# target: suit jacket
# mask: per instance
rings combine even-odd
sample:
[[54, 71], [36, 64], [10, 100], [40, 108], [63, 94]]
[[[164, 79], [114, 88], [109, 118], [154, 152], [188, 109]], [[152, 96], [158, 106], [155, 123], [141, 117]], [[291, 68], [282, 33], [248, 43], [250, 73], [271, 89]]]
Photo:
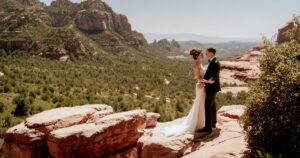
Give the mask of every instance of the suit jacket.
[[206, 92], [216, 92], [221, 91], [220, 84], [220, 75], [219, 77], [221, 67], [219, 62], [215, 57], [209, 64], [209, 65], [205, 74], [204, 77], [205, 80], [208, 80], [212, 78], [215, 82], [211, 84], [207, 83], [206, 82], [205, 88]]

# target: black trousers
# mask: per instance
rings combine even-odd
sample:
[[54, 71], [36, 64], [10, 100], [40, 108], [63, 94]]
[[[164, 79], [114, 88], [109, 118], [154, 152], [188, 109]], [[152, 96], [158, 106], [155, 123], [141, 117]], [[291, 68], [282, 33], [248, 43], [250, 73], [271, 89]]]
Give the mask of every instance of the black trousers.
[[212, 130], [212, 127], [216, 127], [217, 120], [216, 109], [216, 104], [215, 100], [217, 92], [210, 91], [206, 91], [205, 108], [205, 126], [204, 128], [208, 130]]

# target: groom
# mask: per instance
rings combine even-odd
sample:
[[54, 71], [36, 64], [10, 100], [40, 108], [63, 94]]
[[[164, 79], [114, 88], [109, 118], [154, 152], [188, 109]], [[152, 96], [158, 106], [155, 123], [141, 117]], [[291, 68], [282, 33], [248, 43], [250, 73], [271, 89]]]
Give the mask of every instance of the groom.
[[198, 132], [206, 132], [210, 133], [212, 132], [212, 128], [216, 128], [217, 117], [216, 112], [216, 104], [215, 100], [217, 92], [221, 91], [220, 84], [220, 76], [219, 78], [220, 70], [220, 64], [218, 60], [217, 60], [215, 56], [217, 51], [213, 48], [209, 48], [207, 49], [206, 50], [206, 55], [209, 62], [206, 73], [205, 72], [204, 78], [206, 81], [209, 80], [213, 80], [213, 83], [209, 82], [211, 83], [206, 82], [205, 85], [206, 96], [205, 103], [205, 126], [203, 129], [199, 129]]

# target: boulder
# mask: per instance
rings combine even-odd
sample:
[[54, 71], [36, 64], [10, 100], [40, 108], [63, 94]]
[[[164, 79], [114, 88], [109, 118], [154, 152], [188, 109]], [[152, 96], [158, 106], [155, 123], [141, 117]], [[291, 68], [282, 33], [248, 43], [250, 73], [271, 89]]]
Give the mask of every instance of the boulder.
[[134, 145], [143, 133], [143, 129], [145, 128], [146, 116], [146, 112], [143, 110], [135, 110], [126, 112], [111, 114], [97, 120], [93, 123], [82, 124], [56, 130], [51, 132], [47, 142], [51, 156], [56, 158], [81, 157], [100, 157], [112, 154], [117, 152], [127, 147]]
[[182, 118], [170, 122], [162, 123], [158, 123], [155, 129], [147, 129], [144, 135], [138, 140], [138, 144], [139, 154], [141, 158], [178, 158], [183, 156], [187, 149], [191, 147], [193, 143], [193, 138], [195, 137], [191, 134], [183, 134], [185, 135], [167, 137], [161, 133], [162, 128], [179, 122]]
[[155, 127], [157, 123], [157, 121], [160, 116], [160, 114], [151, 112], [148, 112], [146, 115], [146, 126], [147, 128], [151, 127]]
[[25, 120], [25, 124], [28, 128], [35, 129], [36, 129], [46, 134], [48, 134], [52, 131], [56, 129], [68, 127], [75, 125], [80, 124], [87, 122], [91, 117], [92, 120], [91, 116], [97, 112], [101, 111], [105, 111], [107, 115], [108, 114], [113, 113], [113, 108], [107, 105], [101, 105], [95, 104], [97, 105], [88, 105], [72, 107], [64, 107], [48, 110], [32, 116], [26, 119]]
[[[89, 105], [70, 107], [65, 107], [49, 110], [32, 116], [28, 118], [23, 122], [15, 126], [10, 128], [5, 132], [4, 137], [4, 143], [2, 149], [3, 155], [8, 158], [41, 158], [48, 157], [49, 153], [47, 143], [48, 136], [51, 131], [61, 128], [69, 127], [74, 125], [81, 124], [88, 122], [95, 121], [106, 115], [113, 113], [113, 109], [107, 105], [100, 105], [96, 104], [94, 105]], [[102, 115], [98, 114], [102, 111]]]
[[46, 140], [47, 138], [45, 134], [37, 130], [33, 129], [29, 129], [29, 128], [25, 126], [24, 122], [22, 122], [22, 123], [9, 129], [5, 132], [4, 139], [4, 143], [2, 147], [3, 153], [3, 155], [7, 158], [42, 158], [47, 157], [48, 153], [48, 150]]

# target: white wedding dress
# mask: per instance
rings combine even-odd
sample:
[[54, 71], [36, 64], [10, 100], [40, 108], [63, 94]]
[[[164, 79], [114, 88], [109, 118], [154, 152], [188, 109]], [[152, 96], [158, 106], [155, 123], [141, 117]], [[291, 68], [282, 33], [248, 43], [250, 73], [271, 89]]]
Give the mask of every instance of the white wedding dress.
[[[193, 105], [188, 115], [185, 117], [179, 122], [178, 123], [167, 126], [162, 129], [162, 133], [166, 136], [178, 136], [184, 134], [191, 133], [189, 134], [194, 134], [197, 129], [202, 129], [205, 125], [205, 99], [206, 95], [205, 90], [204, 88], [198, 88], [199, 81], [195, 84], [196, 97], [194, 100]], [[205, 71], [204, 67], [200, 64], [201, 75], [202, 73], [202, 78], [204, 77]]]

